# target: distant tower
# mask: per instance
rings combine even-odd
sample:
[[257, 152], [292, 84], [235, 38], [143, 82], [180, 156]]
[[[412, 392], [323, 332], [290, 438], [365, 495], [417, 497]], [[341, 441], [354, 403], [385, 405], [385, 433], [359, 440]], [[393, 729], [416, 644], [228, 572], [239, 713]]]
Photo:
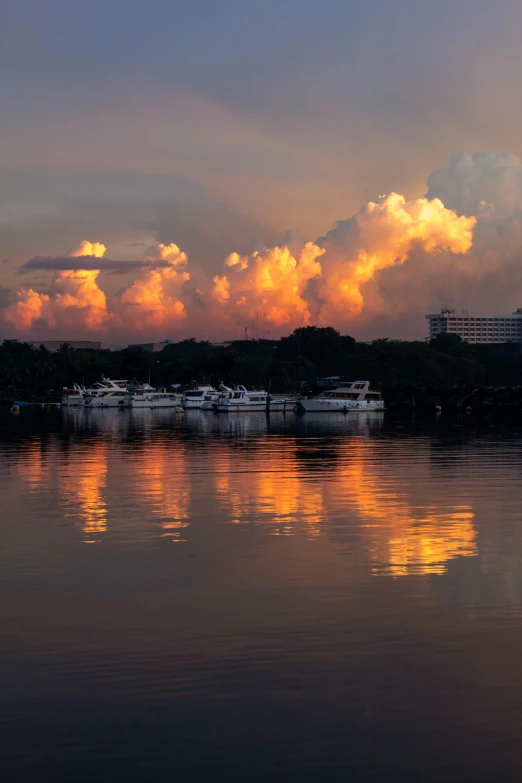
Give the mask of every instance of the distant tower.
[[244, 339], [247, 340], [248, 340], [248, 326], [245, 326], [244, 329]]

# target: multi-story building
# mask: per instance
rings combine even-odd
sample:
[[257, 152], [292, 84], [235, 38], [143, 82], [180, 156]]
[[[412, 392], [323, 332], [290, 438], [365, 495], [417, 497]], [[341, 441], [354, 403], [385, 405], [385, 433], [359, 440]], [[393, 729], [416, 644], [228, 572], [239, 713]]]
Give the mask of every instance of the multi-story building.
[[522, 308], [518, 308], [513, 314], [506, 316], [480, 317], [472, 317], [466, 309], [458, 312], [454, 309], [443, 308], [439, 314], [429, 314], [425, 316], [429, 321], [429, 336], [431, 340], [439, 334], [444, 332], [457, 334], [464, 340], [470, 343], [499, 343], [522, 342]]

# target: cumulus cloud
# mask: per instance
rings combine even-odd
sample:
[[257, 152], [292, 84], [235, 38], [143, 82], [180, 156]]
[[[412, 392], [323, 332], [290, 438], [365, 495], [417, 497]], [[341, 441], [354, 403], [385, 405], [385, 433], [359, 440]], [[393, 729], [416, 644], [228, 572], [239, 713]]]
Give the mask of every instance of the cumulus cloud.
[[[136, 331], [141, 332], [148, 329], [153, 331], [157, 328], [171, 328], [176, 329], [186, 316], [182, 293], [183, 287], [190, 279], [190, 275], [185, 269], [188, 259], [175, 243], [167, 245], [161, 244], [147, 250], [144, 257], [148, 262], [155, 265], [153, 269], [143, 272], [121, 295], [114, 305], [119, 321]], [[159, 261], [162, 265], [156, 266]]]
[[443, 252], [436, 255], [411, 251], [403, 266], [389, 268], [373, 278], [363, 288], [365, 305], [356, 326], [367, 336], [393, 335], [408, 337], [419, 336], [425, 313], [437, 311], [443, 306], [465, 308], [476, 314], [510, 313], [522, 305], [522, 165], [515, 155], [479, 151], [472, 154], [462, 153], [453, 157], [448, 167], [437, 170], [428, 179], [427, 199], [440, 198], [445, 206], [463, 216], [474, 215], [476, 220], [471, 250], [462, 256]]
[[477, 151], [473, 154], [463, 153], [454, 156], [448, 166], [435, 171], [428, 178], [428, 191], [425, 198], [431, 199], [439, 198], [447, 208], [452, 209], [462, 215], [488, 217], [508, 218], [521, 211], [522, 205], [522, 166], [518, 157], [512, 154], [501, 154], [485, 151]]
[[30, 269], [49, 268], [53, 262], [62, 262], [49, 289], [39, 293], [34, 286], [20, 289], [11, 299], [3, 317], [22, 332], [75, 330], [75, 334], [112, 332], [131, 337], [133, 333], [152, 336], [236, 336], [257, 317], [274, 337], [306, 324], [331, 325], [359, 336], [420, 336], [424, 313], [445, 305], [466, 306], [474, 311], [497, 309], [504, 311], [522, 305], [517, 299], [522, 281], [522, 167], [516, 156], [476, 153], [456, 155], [447, 167], [429, 176], [427, 196], [409, 201], [395, 192], [371, 201], [348, 219], [337, 221], [329, 232], [313, 241], [305, 241], [295, 232], [289, 232], [283, 241], [245, 253], [232, 246], [217, 275], [206, 275], [198, 261], [173, 242], [161, 243], [148, 248], [141, 259], [133, 262], [137, 275], [133, 282], [114, 296], [106, 296], [99, 283], [100, 272], [117, 269], [105, 255], [105, 247], [99, 243], [82, 242], [63, 256], [36, 264], [37, 258], [24, 265]]
[[[82, 268], [59, 270], [54, 279], [50, 294], [37, 292], [30, 288], [17, 291], [15, 301], [4, 311], [4, 319], [22, 331], [29, 331], [33, 325], [70, 330], [82, 328], [89, 332], [96, 332], [106, 328], [108, 319], [106, 294], [98, 287], [97, 279], [100, 273], [100, 269], [87, 269]], [[67, 255], [72, 258], [102, 258], [106, 250], [105, 246], [98, 242], [83, 241], [71, 248]]]
[[148, 263], [152, 263], [157, 264], [161, 262], [168, 266], [184, 266], [188, 260], [187, 254], [181, 250], [176, 244], [172, 243], [168, 245], [160, 243], [152, 247], [149, 247], [145, 252], [143, 256], [143, 260]]
[[334, 322], [338, 320], [338, 313], [343, 312], [345, 321], [359, 314], [364, 307], [363, 285], [373, 279], [377, 273], [388, 267], [404, 263], [413, 250], [419, 250], [428, 255], [447, 250], [455, 254], [467, 253], [471, 247], [475, 218], [458, 217], [455, 212], [447, 209], [439, 199], [429, 200], [425, 198], [409, 201], [399, 194], [392, 193], [366, 205], [350, 219], [337, 222], [334, 228], [318, 241], [327, 250], [323, 260], [324, 278], [319, 290], [319, 296], [324, 302], [321, 312], [323, 322]]
[[6, 322], [10, 323], [23, 333], [29, 331], [34, 325], [41, 325], [46, 327], [52, 329], [56, 326], [56, 322], [53, 316], [53, 311], [50, 298], [47, 294], [37, 292], [30, 288], [28, 289], [22, 289], [16, 292], [16, 299], [4, 312], [3, 317]]
[[92, 243], [89, 241], [83, 240], [69, 250], [67, 255], [71, 257], [77, 257], [92, 256], [96, 258], [102, 258], [106, 251], [106, 246], [99, 242]]
[[82, 242], [70, 251], [67, 257], [98, 264], [99, 268], [64, 269], [57, 272], [49, 292], [39, 293], [32, 289], [20, 289], [3, 317], [23, 332], [44, 326], [51, 330], [83, 328], [88, 333], [103, 333], [110, 329], [128, 333], [180, 333], [189, 328], [193, 334], [231, 334], [261, 316], [265, 329], [276, 335], [310, 323], [329, 323], [341, 327], [362, 311], [364, 303], [362, 286], [388, 266], [403, 263], [414, 249], [428, 255], [444, 251], [459, 255], [470, 249], [474, 218], [459, 217], [436, 200], [419, 199], [410, 203], [396, 193], [365, 206], [349, 220], [339, 221], [329, 233], [315, 242], [306, 242], [293, 231], [288, 234], [284, 243], [243, 255], [234, 251], [225, 258], [222, 272], [209, 281], [196, 266], [193, 280], [187, 255], [174, 243], [157, 245], [147, 249], [141, 261], [145, 267], [131, 285], [109, 300], [97, 282], [106, 248], [99, 243]]
[[283, 326], [287, 330], [297, 326], [310, 324], [312, 315], [308, 294], [309, 283], [321, 274], [320, 256], [325, 252], [312, 242], [306, 242], [294, 256], [288, 246], [277, 246], [252, 253], [248, 258], [232, 252], [225, 261], [225, 274], [214, 276], [212, 295], [230, 325], [235, 327], [252, 322], [253, 317], [259, 314], [270, 328], [280, 330]]

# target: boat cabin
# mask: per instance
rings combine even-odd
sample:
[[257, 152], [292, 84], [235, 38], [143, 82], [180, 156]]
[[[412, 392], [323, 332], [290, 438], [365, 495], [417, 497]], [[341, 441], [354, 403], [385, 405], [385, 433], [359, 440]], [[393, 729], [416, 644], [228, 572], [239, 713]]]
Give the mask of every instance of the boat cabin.
[[320, 394], [319, 398], [326, 398], [331, 399], [361, 401], [381, 401], [382, 397], [381, 393], [377, 391], [370, 391], [370, 381], [354, 381], [352, 382], [347, 382], [340, 387], [332, 391], [325, 391]]

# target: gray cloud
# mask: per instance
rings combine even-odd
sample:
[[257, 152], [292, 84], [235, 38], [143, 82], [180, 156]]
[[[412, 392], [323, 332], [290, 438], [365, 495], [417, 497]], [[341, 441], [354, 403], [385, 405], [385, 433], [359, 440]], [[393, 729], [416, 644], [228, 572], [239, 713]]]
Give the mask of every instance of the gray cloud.
[[161, 206], [157, 217], [144, 223], [144, 227], [153, 232], [159, 242], [167, 244], [173, 241], [188, 255], [191, 262], [202, 266], [210, 275], [220, 271], [224, 257], [233, 251], [243, 254], [249, 253], [254, 247], [274, 244], [280, 237], [278, 232], [260, 223], [252, 217], [232, 210], [228, 204], [207, 199], [199, 192], [194, 199], [178, 198]]
[[[64, 260], [51, 254], [58, 247], [66, 248], [87, 237], [110, 246], [125, 237], [127, 249], [138, 236], [143, 250], [143, 234], [166, 244], [173, 242], [189, 255], [190, 263], [202, 266], [209, 275], [220, 271], [224, 257], [233, 250], [247, 254], [257, 245], [271, 244], [278, 239], [278, 233], [250, 216], [233, 210], [226, 202], [213, 200], [196, 184], [182, 177], [156, 174], [79, 172], [25, 171], [4, 171], [0, 179], [0, 201], [9, 204], [10, 213], [1, 219], [2, 248], [19, 262], [32, 255], [31, 261], [23, 265], [22, 271], [79, 268], [64, 265]], [[132, 269], [141, 262], [132, 261], [126, 266], [104, 259], [105, 263], [82, 268], [104, 269], [117, 273]], [[43, 213], [42, 202], [47, 206]]]
[[[130, 271], [144, 267], [151, 266], [151, 262], [130, 260], [113, 260], [106, 258], [100, 258], [93, 256], [59, 257], [43, 256], [39, 256], [29, 259], [18, 271], [19, 274], [24, 274], [35, 271], [68, 270], [94, 270], [109, 271], [115, 274], [124, 274]], [[153, 266], [168, 266], [167, 262], [155, 262]]]
[[486, 151], [477, 151], [472, 154], [460, 152], [451, 159], [449, 166], [434, 171], [428, 178], [428, 191], [426, 195], [429, 199], [438, 198], [449, 208], [456, 210], [460, 214], [471, 216], [507, 218], [522, 210], [522, 166], [518, 157], [512, 154], [502, 154]]

